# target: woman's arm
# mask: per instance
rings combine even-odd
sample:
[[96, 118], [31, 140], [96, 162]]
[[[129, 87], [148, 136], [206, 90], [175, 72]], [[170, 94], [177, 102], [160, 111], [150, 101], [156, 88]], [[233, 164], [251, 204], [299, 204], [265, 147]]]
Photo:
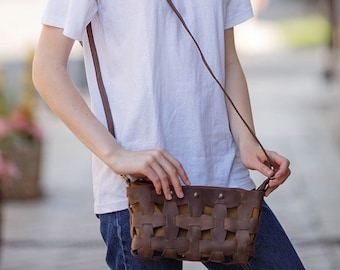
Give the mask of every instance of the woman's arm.
[[146, 151], [133, 152], [127, 151], [120, 147], [114, 138], [95, 116], [89, 108], [67, 73], [67, 64], [74, 40], [70, 39], [63, 35], [63, 29], [48, 26], [43, 26], [33, 65], [33, 81], [39, 93], [53, 111], [66, 125], [88, 148], [108, 165], [115, 173], [148, 177], [154, 184], [157, 192], [160, 193], [162, 189], [167, 199], [171, 198], [169, 187], [169, 183], [174, 186], [177, 196], [182, 197], [183, 195], [179, 179], [181, 179], [186, 184], [190, 184], [187, 176], [180, 163], [173, 157], [163, 149], [153, 149]]
[[33, 81], [39, 93], [53, 111], [66, 125], [70, 129], [75, 133], [84, 144], [99, 156], [107, 161], [112, 152], [116, 152], [119, 148], [112, 137], [99, 122], [92, 113], [71, 80], [67, 72], [67, 63], [74, 41], [66, 37], [62, 33], [62, 29], [48, 26], [44, 26], [41, 35], [33, 63]]
[[[266, 164], [266, 157], [256, 141], [227, 100], [227, 105], [230, 125], [233, 136], [237, 145], [240, 150], [242, 161], [247, 168], [256, 170], [268, 177], [272, 177], [276, 178], [270, 182], [266, 195], [268, 195], [286, 180], [290, 174], [289, 165], [289, 161], [285, 158], [272, 151], [268, 151], [268, 154], [274, 164], [274, 171], [269, 168]], [[246, 80], [236, 52], [234, 40], [234, 32], [232, 27], [231, 29], [225, 30], [225, 61], [226, 79], [225, 86], [226, 90], [250, 128], [254, 131], [254, 127], [249, 95]]]

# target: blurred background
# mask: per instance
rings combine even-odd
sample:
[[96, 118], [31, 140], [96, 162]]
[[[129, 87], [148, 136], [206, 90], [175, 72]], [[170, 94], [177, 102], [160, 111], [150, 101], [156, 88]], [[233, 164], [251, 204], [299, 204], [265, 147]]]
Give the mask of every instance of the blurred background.
[[[328, 270], [340, 270], [340, 234], [338, 230], [340, 223], [339, 199], [340, 163], [340, 65], [339, 61], [340, 35], [339, 25], [340, 11], [340, 0], [253, 0], [256, 17], [236, 28], [236, 41], [249, 85], [257, 134], [265, 146], [287, 156], [291, 161], [292, 175], [286, 184], [272, 194], [267, 200], [282, 223], [307, 269]], [[99, 224], [93, 212], [91, 173], [91, 155], [50, 111], [44, 103], [37, 97], [31, 81], [31, 62], [41, 27], [40, 20], [46, 1], [42, 0], [0, 0], [0, 151], [0, 175], [1, 191], [0, 214], [0, 269], [8, 270], [73, 269], [107, 269], [104, 261], [105, 251], [98, 228]], [[88, 99], [81, 47], [76, 43], [69, 66], [69, 72], [82, 93]], [[198, 263], [185, 263], [185, 269], [206, 269]], [[262, 177], [254, 172], [253, 177], [257, 183], [261, 183]]]

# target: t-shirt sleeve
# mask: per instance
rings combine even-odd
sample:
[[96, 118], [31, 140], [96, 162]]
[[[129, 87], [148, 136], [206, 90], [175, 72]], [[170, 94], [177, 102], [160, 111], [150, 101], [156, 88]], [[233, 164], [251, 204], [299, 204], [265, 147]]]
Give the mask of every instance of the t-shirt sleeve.
[[233, 27], [253, 17], [253, 10], [251, 5], [250, 0], [227, 0], [225, 12], [225, 26], [224, 24], [225, 29], [228, 29]]
[[61, 28], [64, 30], [64, 35], [75, 40], [82, 40], [85, 29], [87, 25], [91, 20], [97, 11], [97, 4], [96, 0], [48, 0], [47, 5], [43, 14], [42, 21], [43, 24]]

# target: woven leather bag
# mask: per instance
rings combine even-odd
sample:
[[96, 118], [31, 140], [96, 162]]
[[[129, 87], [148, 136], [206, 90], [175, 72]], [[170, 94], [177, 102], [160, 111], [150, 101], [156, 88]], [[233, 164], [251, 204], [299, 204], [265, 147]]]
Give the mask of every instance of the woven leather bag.
[[[152, 183], [145, 180], [132, 182], [126, 175], [122, 177], [128, 181], [127, 194], [129, 203], [130, 221], [132, 242], [131, 251], [134, 256], [146, 259], [173, 258], [178, 260], [201, 261], [208, 261], [222, 263], [245, 263], [255, 256], [254, 243], [258, 231], [264, 194], [270, 179], [266, 179], [258, 189], [250, 191], [234, 188], [183, 186], [184, 198], [180, 199], [175, 196], [169, 201], [165, 199], [163, 195], [157, 195]], [[190, 31], [181, 15], [174, 5], [171, 0], [166, 0], [195, 44], [205, 66], [224, 94], [229, 103], [262, 149], [267, 159], [267, 165], [273, 168], [270, 158], [254, 132], [247, 123], [240, 113], [224, 88], [214, 74], [206, 60], [195, 38]], [[87, 32], [97, 79], [98, 87], [101, 97], [109, 131], [115, 137], [114, 125], [111, 112], [103, 81], [97, 52], [90, 23], [87, 27]]]
[[149, 259], [170, 258], [179, 260], [198, 261], [207, 261], [223, 263], [245, 263], [255, 256], [254, 245], [255, 238], [258, 231], [264, 193], [268, 179], [256, 190], [250, 191], [234, 188], [183, 186], [184, 198], [180, 199], [175, 196], [170, 201], [166, 200], [163, 195], [157, 195], [152, 184], [144, 182], [132, 182], [127, 189], [129, 204], [132, 245], [131, 250], [133, 255], [140, 258]]

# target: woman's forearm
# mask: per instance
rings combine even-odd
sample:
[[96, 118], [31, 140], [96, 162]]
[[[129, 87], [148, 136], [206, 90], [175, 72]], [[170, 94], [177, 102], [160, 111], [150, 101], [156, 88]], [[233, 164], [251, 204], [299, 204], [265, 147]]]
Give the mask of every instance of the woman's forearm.
[[[225, 64], [226, 76], [225, 87], [228, 94], [244, 119], [252, 130], [254, 131], [254, 127], [252, 114], [248, 89], [245, 77], [236, 52], [234, 42], [234, 34], [232, 29], [230, 29], [225, 31]], [[231, 105], [227, 99], [227, 104], [230, 126], [235, 141], [240, 148], [245, 144], [254, 143], [254, 140], [251, 134], [234, 109]]]
[[[52, 110], [65, 124], [90, 150], [107, 163], [110, 163], [114, 153], [119, 147], [115, 140], [103, 125], [98, 121], [73, 83], [67, 73], [67, 62], [70, 51], [72, 47], [73, 41], [62, 35], [61, 29], [46, 27], [42, 32], [41, 38], [36, 51], [33, 67], [33, 79], [38, 92], [46, 102]], [[60, 44], [57, 48], [52, 44]]]

